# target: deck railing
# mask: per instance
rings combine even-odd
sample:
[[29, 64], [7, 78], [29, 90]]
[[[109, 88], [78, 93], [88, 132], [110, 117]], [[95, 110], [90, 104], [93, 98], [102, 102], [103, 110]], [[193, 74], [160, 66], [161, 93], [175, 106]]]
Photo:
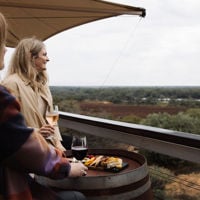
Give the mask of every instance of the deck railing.
[[199, 135], [171, 130], [153, 127], [135, 124], [105, 119], [76, 114], [69, 113], [65, 112], [60, 112], [60, 117], [59, 124], [60, 126], [93, 135], [98, 136], [105, 138], [110, 138], [120, 142], [136, 146], [136, 147], [152, 151], [166, 155], [189, 161], [196, 163], [200, 163], [200, 135]]

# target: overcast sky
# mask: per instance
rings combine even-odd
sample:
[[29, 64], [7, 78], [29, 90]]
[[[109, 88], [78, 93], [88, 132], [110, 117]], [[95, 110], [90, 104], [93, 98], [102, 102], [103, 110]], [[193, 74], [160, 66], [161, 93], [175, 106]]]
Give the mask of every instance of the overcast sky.
[[[50, 61], [47, 66], [50, 80], [50, 85], [77, 86], [183, 86], [187, 85], [194, 86], [200, 86], [200, 0], [111, 0], [114, 2], [145, 8], [147, 14], [145, 18], [141, 18], [137, 16], [120, 16], [102, 20], [83, 25], [69, 30], [55, 36], [45, 41]], [[12, 50], [9, 49], [5, 59], [7, 64]]]

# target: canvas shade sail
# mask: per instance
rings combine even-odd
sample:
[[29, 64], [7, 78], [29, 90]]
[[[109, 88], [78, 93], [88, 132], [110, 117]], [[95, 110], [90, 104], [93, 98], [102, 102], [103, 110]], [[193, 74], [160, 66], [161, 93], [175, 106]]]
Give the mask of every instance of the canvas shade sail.
[[132, 15], [145, 16], [145, 9], [141, 8], [124, 5], [123, 4], [109, 3], [104, 1], [96, 0], [0, 0], [0, 10], [5, 16], [8, 22], [8, 33], [7, 46], [13, 47], [17, 44], [19, 40], [25, 37], [35, 36], [42, 40], [44, 40], [58, 33], [68, 29], [79, 25], [97, 20], [119, 15], [126, 14]]

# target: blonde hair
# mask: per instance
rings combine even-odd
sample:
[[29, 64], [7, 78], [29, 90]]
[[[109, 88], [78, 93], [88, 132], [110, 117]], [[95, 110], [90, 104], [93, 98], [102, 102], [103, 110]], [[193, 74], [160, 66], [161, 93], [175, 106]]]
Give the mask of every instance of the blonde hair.
[[6, 42], [7, 32], [7, 25], [6, 20], [3, 14], [0, 12], [0, 57], [3, 58], [2, 54], [3, 54]]
[[11, 61], [8, 68], [7, 76], [16, 73], [18, 74], [20, 78], [28, 82], [30, 82], [31, 87], [35, 89], [41, 87], [47, 83], [47, 75], [45, 71], [39, 72], [36, 70], [34, 60], [38, 55], [39, 52], [45, 47], [44, 43], [40, 40], [39, 40], [34, 37], [30, 38], [26, 38], [21, 40], [16, 47], [11, 59]]

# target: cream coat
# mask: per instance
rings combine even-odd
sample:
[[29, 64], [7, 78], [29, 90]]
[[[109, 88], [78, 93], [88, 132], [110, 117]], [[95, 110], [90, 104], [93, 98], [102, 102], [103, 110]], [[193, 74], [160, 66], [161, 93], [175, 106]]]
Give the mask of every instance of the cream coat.
[[[39, 111], [39, 106], [38, 95], [40, 95], [45, 102], [50, 108], [51, 110], [53, 107], [53, 105], [52, 96], [49, 88], [47, 84], [39, 91], [34, 91], [30, 85], [28, 81], [22, 80], [17, 74], [13, 74], [11, 75], [5, 79], [4, 79], [2, 84], [8, 88], [15, 97], [19, 100], [21, 107], [21, 111], [25, 118], [27, 126], [32, 127], [38, 129], [43, 126], [46, 122], [44, 116], [42, 116], [40, 109]], [[62, 140], [59, 129], [58, 127], [55, 127], [56, 129], [55, 133], [57, 140]], [[55, 147], [57, 142], [55, 139], [51, 139], [51, 141]]]

